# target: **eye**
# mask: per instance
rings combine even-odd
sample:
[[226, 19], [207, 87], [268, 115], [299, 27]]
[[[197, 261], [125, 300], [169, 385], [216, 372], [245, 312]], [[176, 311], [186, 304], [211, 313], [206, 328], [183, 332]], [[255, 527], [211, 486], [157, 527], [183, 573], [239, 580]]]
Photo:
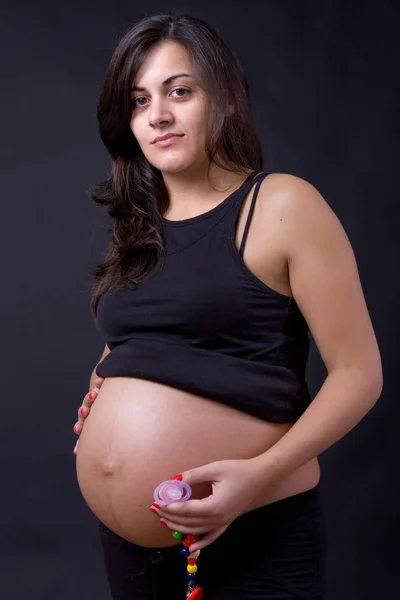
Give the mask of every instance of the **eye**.
[[[135, 104], [139, 101], [137, 100], [142, 100], [143, 98], [141, 97], [139, 97], [135, 99], [132, 99], [132, 103], [133, 107], [137, 107], [137, 104]], [[141, 106], [140, 104], [139, 106]]]
[[[135, 104], [140, 100], [146, 100], [146, 98], [142, 97], [138, 97], [134, 99], [132, 99], [132, 104], [135, 109], [137, 107], [140, 108], [146, 105], [144, 104]], [[176, 88], [170, 93], [177, 92], [186, 92], [186, 94], [182, 96], [180, 95], [179, 94], [178, 98], [182, 98], [186, 95], [191, 93], [191, 91], [187, 89], [183, 88]]]
[[[188, 90], [184, 88], [177, 88], [173, 90], [173, 92], [177, 91], [181, 91], [186, 92], [189, 94], [190, 94], [190, 90]], [[177, 97], [181, 97], [183, 96], [179, 96]]]

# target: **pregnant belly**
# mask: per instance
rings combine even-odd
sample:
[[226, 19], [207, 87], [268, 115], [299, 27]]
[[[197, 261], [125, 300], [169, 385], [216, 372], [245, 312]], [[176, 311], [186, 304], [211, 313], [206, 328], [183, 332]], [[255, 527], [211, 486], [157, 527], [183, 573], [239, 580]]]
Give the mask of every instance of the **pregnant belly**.
[[[163, 547], [181, 543], [172, 538], [171, 530], [161, 526], [156, 515], [148, 510], [154, 499], [153, 492], [157, 485], [178, 473], [218, 460], [250, 458], [264, 452], [278, 441], [293, 425], [267, 422], [222, 404], [162, 384], [134, 378], [113, 377], [105, 379], [81, 434], [76, 460], [78, 482], [84, 499], [94, 514], [117, 534], [134, 543], [148, 547]], [[262, 505], [301, 492], [316, 486], [320, 476], [318, 460], [314, 460], [280, 483]], [[192, 498], [202, 498], [211, 494], [211, 484], [192, 486]]]

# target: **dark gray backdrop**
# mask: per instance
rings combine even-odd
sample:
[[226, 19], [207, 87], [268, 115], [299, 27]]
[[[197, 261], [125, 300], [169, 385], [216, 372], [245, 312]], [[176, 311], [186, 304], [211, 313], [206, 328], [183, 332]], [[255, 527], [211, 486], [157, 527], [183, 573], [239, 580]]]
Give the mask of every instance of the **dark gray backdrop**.
[[[104, 177], [109, 161], [97, 134], [96, 103], [106, 65], [121, 33], [141, 17], [174, 8], [203, 17], [216, 25], [238, 55], [249, 78], [256, 120], [265, 153], [265, 169], [295, 174], [314, 184], [338, 215], [354, 248], [366, 299], [381, 350], [384, 369], [384, 389], [381, 399], [360, 425], [321, 457], [322, 481], [330, 545], [328, 566], [329, 600], [369, 600], [395, 597], [398, 592], [399, 477], [397, 361], [398, 319], [398, 170], [394, 156], [398, 161], [399, 57], [398, 49], [399, 11], [397, 2], [339, 1], [194, 2], [185, 3], [72, 0], [68, 2], [4, 0], [0, 3], [2, 153], [1, 286], [2, 374], [0, 560], [0, 596], [6, 600], [109, 600], [95, 523], [78, 490], [72, 451], [75, 439], [72, 429], [78, 407], [88, 388], [89, 376], [104, 346], [89, 314], [90, 282], [86, 270], [101, 257], [107, 217], [87, 199], [86, 188]], [[313, 395], [318, 391], [326, 371], [313, 343], [307, 376]]]

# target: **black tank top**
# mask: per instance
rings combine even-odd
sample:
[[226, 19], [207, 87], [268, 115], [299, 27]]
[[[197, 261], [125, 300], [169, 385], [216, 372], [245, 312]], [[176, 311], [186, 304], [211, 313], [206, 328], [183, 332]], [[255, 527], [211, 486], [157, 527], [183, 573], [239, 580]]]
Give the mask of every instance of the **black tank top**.
[[[262, 172], [255, 176], [249, 176], [240, 187], [214, 208], [198, 216], [178, 221], [164, 220], [165, 262], [160, 269], [152, 272], [139, 284], [105, 294], [99, 302], [97, 315], [99, 330], [111, 351], [97, 366], [96, 373], [103, 377], [122, 376], [140, 378], [158, 382], [214, 400], [272, 422], [293, 422], [299, 418], [311, 401], [305, 378], [305, 370], [309, 349], [308, 326], [294, 299], [270, 288], [249, 270], [242, 259], [245, 243], [260, 185], [268, 173]], [[235, 239], [236, 226], [243, 200], [256, 182], [242, 241], [238, 251]]]

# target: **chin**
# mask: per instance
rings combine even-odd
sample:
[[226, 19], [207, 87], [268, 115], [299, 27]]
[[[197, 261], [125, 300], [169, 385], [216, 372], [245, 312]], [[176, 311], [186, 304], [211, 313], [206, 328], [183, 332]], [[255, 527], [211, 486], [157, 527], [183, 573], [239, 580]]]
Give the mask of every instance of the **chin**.
[[170, 160], [160, 161], [159, 160], [158, 164], [153, 165], [163, 173], [167, 173], [174, 174], [186, 171], [186, 170], [190, 170], [194, 167], [193, 163], [188, 163], [186, 159], [185, 161], [171, 158]]

